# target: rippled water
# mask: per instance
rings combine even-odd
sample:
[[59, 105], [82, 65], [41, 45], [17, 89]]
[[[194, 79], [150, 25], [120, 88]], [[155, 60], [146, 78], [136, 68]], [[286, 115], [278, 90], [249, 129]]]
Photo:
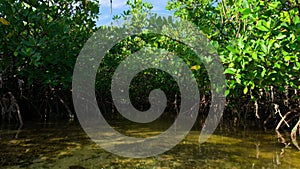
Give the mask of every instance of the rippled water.
[[[138, 169], [147, 168], [165, 169], [170, 168], [240, 168], [300, 168], [300, 153], [292, 146], [284, 147], [284, 145], [279, 143], [275, 132], [269, 131], [240, 130], [231, 128], [221, 127], [214, 134], [206, 143], [199, 145], [198, 142], [200, 131], [196, 130], [191, 131], [187, 137], [177, 146], [165, 153], [157, 156], [143, 159], [134, 159], [117, 156], [105, 151], [92, 141], [88, 137], [81, 128], [79, 124], [74, 122], [67, 122], [63, 123], [50, 123], [46, 124], [40, 123], [26, 123], [24, 127], [20, 131], [17, 138], [15, 138], [17, 131], [14, 127], [2, 127], [0, 134], [0, 168], [6, 168], [10, 169], [19, 168], [41, 169], [53, 168], [90, 169], [107, 168], [111, 169], [120, 168], [134, 168]], [[145, 137], [157, 134], [165, 130], [168, 126], [166, 122], [160, 122], [150, 125], [142, 126], [126, 123], [116, 122], [114, 125], [118, 131], [130, 136]]]

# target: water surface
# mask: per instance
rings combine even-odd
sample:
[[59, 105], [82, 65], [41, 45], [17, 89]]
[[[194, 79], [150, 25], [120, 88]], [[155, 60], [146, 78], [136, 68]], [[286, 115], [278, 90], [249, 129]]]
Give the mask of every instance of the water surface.
[[[134, 159], [121, 157], [105, 151], [88, 138], [78, 123], [74, 122], [65, 122], [63, 123], [26, 123], [15, 139], [17, 128], [13, 126], [6, 126], [1, 128], [0, 135], [0, 168], [15, 169], [19, 168], [42, 169], [63, 168], [67, 169], [71, 166], [79, 168], [79, 166], [88, 169], [105, 168], [109, 169], [126, 168], [147, 169], [154, 168], [159, 169], [176, 168], [180, 169], [185, 168], [189, 169], [196, 168], [257, 168], [261, 169], [274, 168], [300, 168], [300, 153], [292, 146], [285, 146], [279, 143], [276, 133], [272, 131], [267, 131], [226, 128], [221, 126], [209, 139], [206, 143], [199, 145], [198, 141], [200, 130], [196, 129], [190, 132], [188, 136], [178, 145], [163, 154], [153, 157], [142, 159]], [[119, 122], [114, 123], [115, 128], [126, 135], [138, 137], [147, 137], [161, 133], [169, 126], [168, 123], [159, 121], [151, 125], [137, 125]]]

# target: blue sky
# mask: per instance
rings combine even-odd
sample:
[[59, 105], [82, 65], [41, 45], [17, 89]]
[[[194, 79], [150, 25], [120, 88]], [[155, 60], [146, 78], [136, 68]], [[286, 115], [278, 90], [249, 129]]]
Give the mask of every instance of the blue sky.
[[[101, 0], [101, 4], [100, 9], [101, 14], [97, 22], [97, 26], [109, 24], [112, 20], [113, 16], [116, 15], [120, 14], [124, 11], [130, 9], [126, 5], [127, 0], [113, 0], [112, 13], [111, 15], [110, 10], [110, 0]], [[165, 8], [167, 4], [168, 0], [144, 0], [144, 2], [149, 2], [153, 4], [153, 7], [152, 12], [162, 13], [166, 14], [170, 14], [170, 12], [165, 9]]]

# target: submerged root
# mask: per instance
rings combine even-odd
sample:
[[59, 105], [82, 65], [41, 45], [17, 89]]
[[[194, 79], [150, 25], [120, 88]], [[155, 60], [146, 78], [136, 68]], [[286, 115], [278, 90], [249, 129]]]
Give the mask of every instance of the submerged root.
[[296, 138], [297, 132], [298, 128], [299, 130], [300, 122], [300, 118], [299, 118], [297, 123], [293, 128], [291, 132], [291, 138], [292, 142], [299, 151], [300, 151], [300, 147], [299, 146]]
[[[299, 107], [287, 112], [284, 116], [280, 116], [281, 118], [281, 119], [277, 126], [275, 130], [277, 134], [279, 139], [281, 139], [281, 143], [287, 145], [287, 143], [283, 136], [280, 134], [279, 129], [285, 125], [289, 127], [290, 127], [288, 123], [293, 119], [296, 117], [300, 116], [299, 115], [300, 108]], [[290, 135], [291, 141], [296, 148], [300, 151], [300, 147], [297, 141], [297, 130], [300, 134], [300, 118], [299, 118], [296, 124], [291, 131]], [[287, 120], [286, 120], [289, 115], [293, 113], [295, 113], [295, 115]]]
[[23, 125], [23, 122], [20, 110], [20, 108], [15, 97], [14, 96], [11, 92], [9, 92], [6, 94], [10, 97], [6, 98], [4, 97], [0, 99], [1, 113], [2, 119], [3, 121], [6, 115], [9, 122], [12, 118], [12, 113], [16, 113], [17, 119], [19, 123], [20, 127], [24, 126]]

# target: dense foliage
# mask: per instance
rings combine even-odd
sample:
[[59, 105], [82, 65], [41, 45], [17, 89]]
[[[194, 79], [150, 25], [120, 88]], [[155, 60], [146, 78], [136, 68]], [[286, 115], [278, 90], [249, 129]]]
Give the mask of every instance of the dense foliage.
[[298, 59], [299, 57], [299, 32], [300, 28], [299, 11], [297, 2], [281, 1], [267, 1], [269, 2], [255, 0], [247, 1], [222, 1], [218, 2], [208, 1], [201, 2], [190, 0], [184, 1], [170, 1], [169, 5], [169, 9], [175, 9], [175, 15], [191, 21], [199, 26], [207, 36], [218, 51], [226, 68], [225, 72], [228, 78], [228, 85], [229, 89], [226, 94], [230, 97], [237, 98], [242, 94], [251, 96], [251, 99], [255, 101], [261, 97], [261, 90], [268, 92], [273, 88], [279, 92], [285, 91], [289, 86], [294, 89], [298, 89], [300, 64]]
[[[103, 109], [103, 111], [110, 115], [114, 115], [114, 113], [109, 112], [111, 107], [115, 110], [110, 93], [111, 79], [120, 63], [128, 56], [144, 48], [163, 49], [170, 52], [164, 56], [168, 61], [174, 53], [179, 57], [189, 66], [198, 82], [202, 98], [203, 104], [201, 104], [201, 112], [207, 112], [209, 104], [204, 101], [208, 99], [210, 91], [210, 84], [208, 76], [202, 76], [207, 73], [202, 61], [198, 58], [193, 50], [181, 41], [173, 39], [170, 35], [170, 37], [153, 33], [145, 33], [147, 32], [128, 37], [113, 47], [105, 57], [99, 68], [96, 84], [98, 95], [98, 102]], [[163, 116], [171, 118], [177, 115], [180, 102], [180, 91], [176, 82], [172, 77], [165, 72], [155, 69], [148, 69], [141, 72], [132, 80], [130, 88], [130, 97], [133, 105], [140, 110], [146, 110], [150, 108], [149, 99], [149, 95], [152, 90], [158, 88], [164, 91], [168, 99], [168, 103], [167, 108]], [[141, 0], [136, 0], [132, 2], [128, 1], [128, 5], [130, 6], [130, 10], [125, 12], [120, 16], [116, 16], [115, 18], [121, 18], [125, 23], [124, 28], [133, 32], [139, 28], [150, 28], [169, 32], [162, 26], [165, 25], [175, 24], [171, 17], [161, 17], [156, 15], [151, 12], [152, 6], [151, 4], [142, 2]], [[181, 31], [187, 30], [182, 24], [182, 28], [178, 27], [178, 30], [171, 32], [175, 35], [181, 36]], [[103, 32], [109, 32], [107, 27], [102, 27], [98, 29]], [[112, 36], [107, 33], [106, 37], [100, 37], [101, 40]], [[137, 65], [134, 63], [127, 65], [132, 68], [133, 68]], [[143, 60], [137, 59], [136, 62], [147, 62], [147, 60]], [[170, 62], [170, 67], [175, 67], [176, 62], [172, 63]], [[149, 60], [152, 51], [148, 50]], [[158, 66], [161, 61], [156, 61]], [[202, 39], [206, 39], [203, 35]], [[199, 38], [197, 42], [201, 41]], [[102, 40], [109, 42], [109, 40]], [[202, 48], [208, 48], [202, 46]]]
[[263, 125], [273, 126], [277, 125], [276, 129], [293, 124], [293, 128], [291, 137], [295, 142], [295, 133], [299, 125], [299, 77], [300, 62], [299, 58], [300, 54], [300, 1], [278, 0], [267, 1], [257, 0], [238, 0], [234, 1], [230, 0], [213, 1], [207, 0], [200, 1], [190, 0], [170, 0], [168, 8], [175, 11], [175, 15], [193, 22], [204, 32], [218, 51], [224, 65], [228, 89], [226, 93], [228, 102], [228, 110], [227, 115], [232, 118], [237, 118], [241, 122], [247, 120], [255, 115], [257, 119], [262, 119]]
[[[1, 0], [0, 5], [0, 64], [1, 92], [0, 98], [7, 98], [6, 93], [10, 92], [18, 99], [20, 104], [24, 104], [23, 109], [23, 114], [27, 110], [29, 114], [34, 112], [35, 115], [53, 112], [59, 113], [62, 106], [70, 112], [70, 93], [72, 72], [77, 57], [83, 45], [96, 28], [96, 19], [99, 13], [99, 2], [95, 1], [71, 0], [45, 0], [41, 1], [37, 0], [29, 0], [25, 1], [13, 0]], [[69, 100], [68, 104], [63, 100]], [[5, 116], [3, 112], [2, 116]]]
[[[247, 126], [250, 122], [258, 119], [258, 124], [266, 127], [270, 127], [278, 129], [287, 127], [292, 129], [291, 136], [292, 141], [295, 142], [295, 134], [299, 126], [300, 121], [298, 118], [300, 110], [299, 105], [299, 96], [300, 42], [299, 44], [300, 22], [299, 3], [295, 1], [267, 1], [253, 0], [219, 1], [171, 0], [167, 8], [174, 11], [176, 16], [190, 21], [197, 25], [203, 32], [217, 51], [222, 61], [225, 68], [224, 73], [227, 78], [227, 89], [226, 93], [228, 105], [225, 115], [225, 119], [236, 124]], [[195, 75], [199, 81], [199, 87], [204, 105], [203, 109], [205, 110], [210, 101], [209, 84], [208, 76], [203, 66], [200, 61], [193, 59], [194, 53], [185, 46], [163, 36], [155, 36], [143, 35], [125, 42], [122, 48], [124, 56], [130, 54], [138, 49], [143, 47], [145, 43], [150, 44], [155, 47], [164, 48], [177, 54], [181, 55], [190, 68], [194, 71]], [[133, 16], [137, 13], [146, 15], [151, 13], [151, 6], [143, 5], [142, 1], [135, 0], [134, 3], [130, 3], [132, 10], [127, 13], [124, 13], [123, 18], [127, 14]], [[163, 75], [152, 74], [150, 79], [152, 78], [151, 84], [162, 81], [169, 85], [170, 79]], [[167, 96], [174, 96], [179, 91], [176, 87], [167, 92]], [[137, 81], [141, 82], [149, 73], [140, 74]], [[142, 105], [147, 104], [147, 99], [137, 99]], [[148, 88], [138, 84], [138, 89], [143, 89]], [[139, 96], [144, 90], [137, 90]], [[149, 94], [149, 90], [145, 90], [147, 94]], [[116, 54], [113, 58], [120, 56]]]

